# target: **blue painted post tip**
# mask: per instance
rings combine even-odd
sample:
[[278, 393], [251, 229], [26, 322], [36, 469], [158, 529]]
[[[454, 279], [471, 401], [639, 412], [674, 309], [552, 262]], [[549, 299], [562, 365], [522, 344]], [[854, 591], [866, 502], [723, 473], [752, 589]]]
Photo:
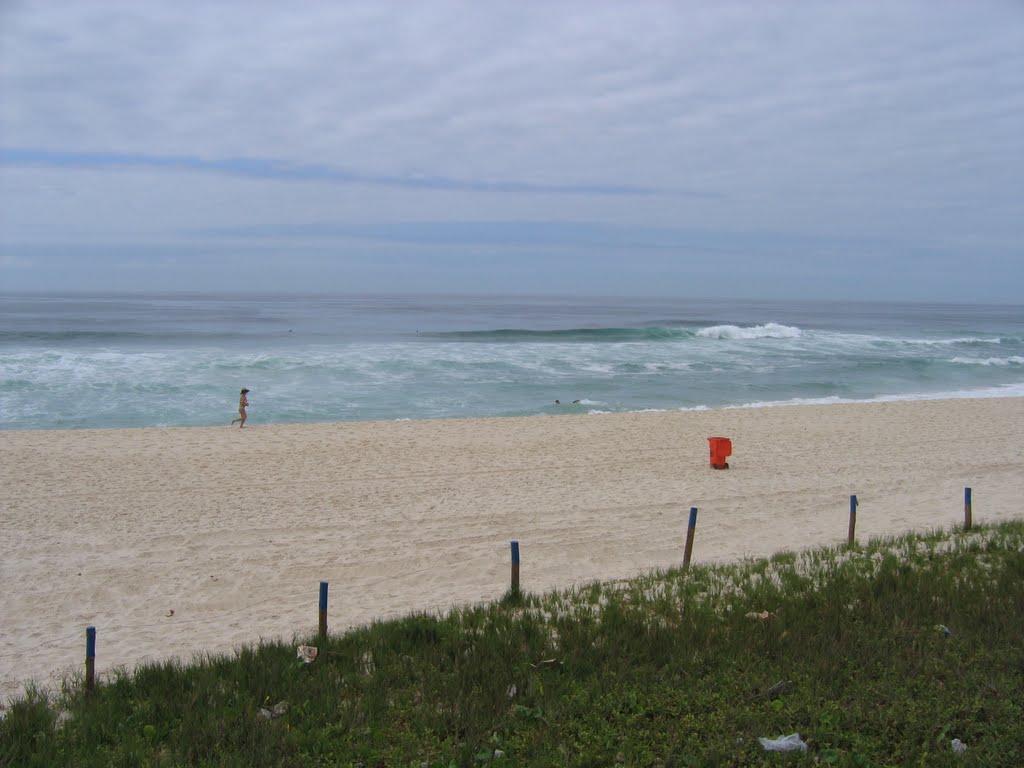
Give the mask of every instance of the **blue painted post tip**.
[[326, 610], [328, 601], [328, 582], [321, 580], [319, 590], [319, 604], [320, 610]]
[[693, 506], [690, 511], [689, 521], [687, 531], [684, 551], [683, 566], [685, 570], [688, 570], [692, 554], [693, 543], [695, 535], [696, 518], [698, 509]]
[[511, 555], [513, 563], [520, 563], [519, 541], [511, 541]]

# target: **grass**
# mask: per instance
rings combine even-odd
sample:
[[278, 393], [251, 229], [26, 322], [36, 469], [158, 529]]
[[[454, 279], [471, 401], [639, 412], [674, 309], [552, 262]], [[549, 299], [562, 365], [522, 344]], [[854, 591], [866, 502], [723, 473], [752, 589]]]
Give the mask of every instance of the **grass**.
[[[769, 559], [654, 573], [637, 579], [541, 595], [510, 593], [497, 603], [373, 624], [321, 641], [312, 636], [240, 649], [232, 656], [153, 664], [117, 673], [87, 693], [79, 680], [68, 680], [58, 696], [29, 688], [0, 723], [0, 766], [335, 766], [389, 767], [508, 766], [1024, 766], [1024, 523], [1012, 522], [965, 532], [929, 532], [845, 547], [781, 553]], [[808, 745], [807, 752], [766, 752], [757, 739], [799, 733]], [[299, 642], [319, 646], [317, 661], [307, 665], [295, 657]], [[952, 751], [954, 737], [969, 747], [962, 755]], [[767, 610], [767, 620], [747, 617]]]

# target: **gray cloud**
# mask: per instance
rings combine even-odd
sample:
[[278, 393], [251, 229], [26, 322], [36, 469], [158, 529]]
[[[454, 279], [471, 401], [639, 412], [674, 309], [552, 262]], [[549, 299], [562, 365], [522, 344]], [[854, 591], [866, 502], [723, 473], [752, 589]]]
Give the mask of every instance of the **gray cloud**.
[[[766, 231], [800, 249], [811, 239], [838, 243], [841, 252], [867, 240], [896, 257], [912, 248], [971, 249], [971, 257], [1001, 259], [1024, 240], [1024, 6], [1014, 2], [793, 2], [485, 3], [309, 2], [292, 11], [276, 3], [92, 2], [5, 3], [0, 17], [0, 206], [14, 213], [0, 227], [6, 263], [24, 263], [19, 247], [80, 241], [166, 245], [193, 243], [199, 231], [292, 231], [296, 249], [313, 245], [319, 227], [378, 232], [380, 242], [408, 242], [410, 233], [435, 234], [450, 223], [549, 221], [562, 233], [587, 232], [575, 245], [586, 251], [598, 223], [652, 236], [670, 229], [719, 232], [724, 244]], [[425, 267], [457, 277], [442, 253], [431, 252]]]

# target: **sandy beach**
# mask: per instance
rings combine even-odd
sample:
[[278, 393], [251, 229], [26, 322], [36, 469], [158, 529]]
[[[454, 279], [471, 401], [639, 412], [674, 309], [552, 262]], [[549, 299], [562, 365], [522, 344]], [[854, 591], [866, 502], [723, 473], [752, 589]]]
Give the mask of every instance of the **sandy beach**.
[[[509, 541], [520, 541], [523, 589], [538, 591], [624, 577], [681, 563], [690, 507], [699, 507], [693, 562], [720, 561], [846, 541], [850, 494], [859, 496], [858, 538], [963, 524], [964, 487], [971, 487], [977, 524], [1019, 517], [1024, 493], [1024, 398], [1011, 398], [474, 420], [412, 421], [264, 426], [255, 412], [247, 427], [0, 432], [0, 564], [2, 633], [0, 699], [19, 694], [31, 679], [46, 686], [83, 669], [86, 626], [97, 627], [97, 671], [202, 652], [229, 653], [238, 645], [316, 631], [319, 581], [330, 584], [329, 627], [334, 632], [382, 618], [498, 598], [509, 586]], [[708, 436], [727, 436], [734, 445], [729, 470], [708, 468]]]

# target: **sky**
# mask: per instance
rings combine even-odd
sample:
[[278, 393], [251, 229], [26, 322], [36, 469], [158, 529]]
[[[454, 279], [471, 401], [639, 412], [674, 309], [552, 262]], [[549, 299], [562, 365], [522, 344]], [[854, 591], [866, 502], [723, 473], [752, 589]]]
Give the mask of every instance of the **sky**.
[[554, 293], [749, 298], [803, 298], [1021, 303], [1024, 295], [1024, 2], [1017, 0], [646, 1], [576, 0], [307, 0], [296, 4], [259, 0], [0, 0], [0, 291], [201, 291]]

